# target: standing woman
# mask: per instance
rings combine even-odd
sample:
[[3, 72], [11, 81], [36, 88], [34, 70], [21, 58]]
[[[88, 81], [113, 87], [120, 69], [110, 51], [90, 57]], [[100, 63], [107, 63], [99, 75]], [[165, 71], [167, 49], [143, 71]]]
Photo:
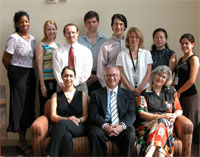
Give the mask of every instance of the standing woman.
[[10, 132], [19, 132], [19, 140], [18, 145], [19, 149], [25, 153], [25, 155], [31, 155], [32, 151], [29, 146], [26, 139], [26, 131], [31, 125], [35, 118], [35, 114], [34, 110], [35, 104], [35, 78], [33, 66], [35, 45], [35, 38], [29, 34], [30, 22], [29, 16], [26, 12], [22, 11], [17, 11], [14, 16], [14, 21], [15, 31], [9, 38], [6, 45], [3, 56], [2, 61], [4, 65], [8, 72], [7, 72], [10, 88], [10, 104], [9, 125], [7, 131]]
[[177, 63], [177, 60], [175, 52], [169, 49], [167, 42], [168, 37], [167, 32], [165, 29], [161, 28], [157, 28], [153, 33], [153, 43], [151, 52], [153, 61], [152, 70], [156, 68], [157, 66], [161, 65], [165, 65], [169, 66], [173, 73], [175, 67]]
[[153, 63], [151, 54], [148, 50], [142, 49], [144, 48], [143, 43], [143, 37], [142, 33], [139, 29], [135, 27], [131, 27], [128, 31], [126, 37], [125, 42], [128, 49], [120, 52], [117, 58], [117, 62], [116, 63], [120, 70], [121, 78], [121, 83], [122, 81], [121, 87], [124, 88], [128, 89], [134, 92], [138, 95], [141, 93], [142, 89], [147, 88], [149, 85], [149, 81], [151, 73], [152, 63]]
[[44, 27], [44, 37], [41, 42], [37, 45], [36, 50], [36, 59], [38, 72], [39, 82], [39, 88], [40, 108], [40, 115], [43, 115], [44, 113], [44, 106], [47, 100], [51, 98], [52, 94], [56, 92], [56, 88], [57, 84], [53, 74], [52, 59], [52, 54], [54, 50], [55, 49], [56, 49], [58, 45], [56, 44], [55, 40], [57, 33], [57, 26], [55, 22], [51, 20], [49, 20], [45, 22]]
[[198, 144], [199, 140], [198, 126], [200, 119], [200, 107], [199, 100], [196, 88], [194, 83], [195, 83], [198, 74], [199, 68], [199, 59], [194, 53], [195, 40], [192, 34], [185, 34], [181, 36], [180, 40], [181, 48], [184, 54], [184, 56], [180, 58], [175, 70], [176, 75], [175, 80], [175, 87], [180, 98], [180, 102], [183, 110], [183, 115], [184, 115], [190, 119], [193, 123], [194, 127], [193, 136], [193, 143], [194, 145]]

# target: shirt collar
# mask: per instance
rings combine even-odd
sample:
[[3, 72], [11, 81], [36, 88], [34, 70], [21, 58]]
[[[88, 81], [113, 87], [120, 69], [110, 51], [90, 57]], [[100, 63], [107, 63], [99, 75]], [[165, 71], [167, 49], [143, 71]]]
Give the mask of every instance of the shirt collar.
[[120, 41], [125, 39], [124, 35], [120, 38], [118, 38], [114, 35], [112, 35], [112, 39], [116, 41]]
[[78, 44], [77, 40], [76, 42], [71, 45], [67, 43], [65, 44], [68, 49], [72, 46], [73, 48], [74, 49]]
[[106, 87], [107, 89], [107, 93], [110, 93], [112, 91], [116, 93], [117, 95], [118, 91], [118, 86], [116, 87], [113, 89], [112, 89], [108, 87]]

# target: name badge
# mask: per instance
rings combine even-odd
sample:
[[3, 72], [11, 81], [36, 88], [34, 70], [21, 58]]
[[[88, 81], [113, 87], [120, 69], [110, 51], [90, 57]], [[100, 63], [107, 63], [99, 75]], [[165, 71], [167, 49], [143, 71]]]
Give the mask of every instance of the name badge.
[[177, 75], [175, 78], [175, 85], [178, 85], [179, 77]]

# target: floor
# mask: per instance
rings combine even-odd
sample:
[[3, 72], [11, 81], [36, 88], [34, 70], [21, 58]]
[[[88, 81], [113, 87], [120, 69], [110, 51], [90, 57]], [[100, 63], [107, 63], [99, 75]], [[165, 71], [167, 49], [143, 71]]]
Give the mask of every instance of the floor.
[[24, 156], [23, 153], [22, 154], [19, 150], [18, 151], [16, 146], [15, 146], [5, 146], [1, 147], [1, 156], [9, 156], [7, 157], [11, 156], [10, 157], [14, 156], [23, 157]]

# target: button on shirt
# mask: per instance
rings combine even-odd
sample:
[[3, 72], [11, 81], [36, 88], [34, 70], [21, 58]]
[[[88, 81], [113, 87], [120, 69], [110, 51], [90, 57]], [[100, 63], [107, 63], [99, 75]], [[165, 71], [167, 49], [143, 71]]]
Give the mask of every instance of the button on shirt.
[[[91, 74], [92, 64], [93, 63], [92, 54], [90, 50], [86, 47], [77, 42], [72, 45], [74, 53], [74, 59], [76, 75], [76, 80], [75, 78], [74, 85], [76, 86], [83, 83], [84, 82], [89, 78]], [[65, 66], [68, 66], [68, 58], [70, 46], [72, 46], [67, 43], [59, 47], [54, 51], [53, 56], [53, 67], [54, 75], [56, 79], [59, 86], [62, 86], [63, 80], [62, 82], [61, 73], [62, 71]]]
[[116, 64], [117, 57], [120, 51], [127, 49], [125, 46], [125, 39], [124, 37], [120, 38], [120, 39], [113, 35], [113, 36], [102, 44], [99, 51], [98, 58], [97, 72], [97, 76], [99, 80], [100, 84], [101, 82], [102, 87], [105, 87], [106, 85], [104, 79], [104, 70], [107, 65], [112, 64]]
[[91, 41], [88, 36], [89, 35], [81, 36], [79, 37], [78, 40], [79, 43], [87, 47], [91, 50], [93, 58], [93, 66], [92, 71], [96, 72], [97, 71], [97, 67], [98, 57], [99, 49], [103, 42], [104, 43], [107, 39], [107, 37], [106, 37], [101, 34], [99, 32], [96, 40], [94, 43], [91, 43]]

